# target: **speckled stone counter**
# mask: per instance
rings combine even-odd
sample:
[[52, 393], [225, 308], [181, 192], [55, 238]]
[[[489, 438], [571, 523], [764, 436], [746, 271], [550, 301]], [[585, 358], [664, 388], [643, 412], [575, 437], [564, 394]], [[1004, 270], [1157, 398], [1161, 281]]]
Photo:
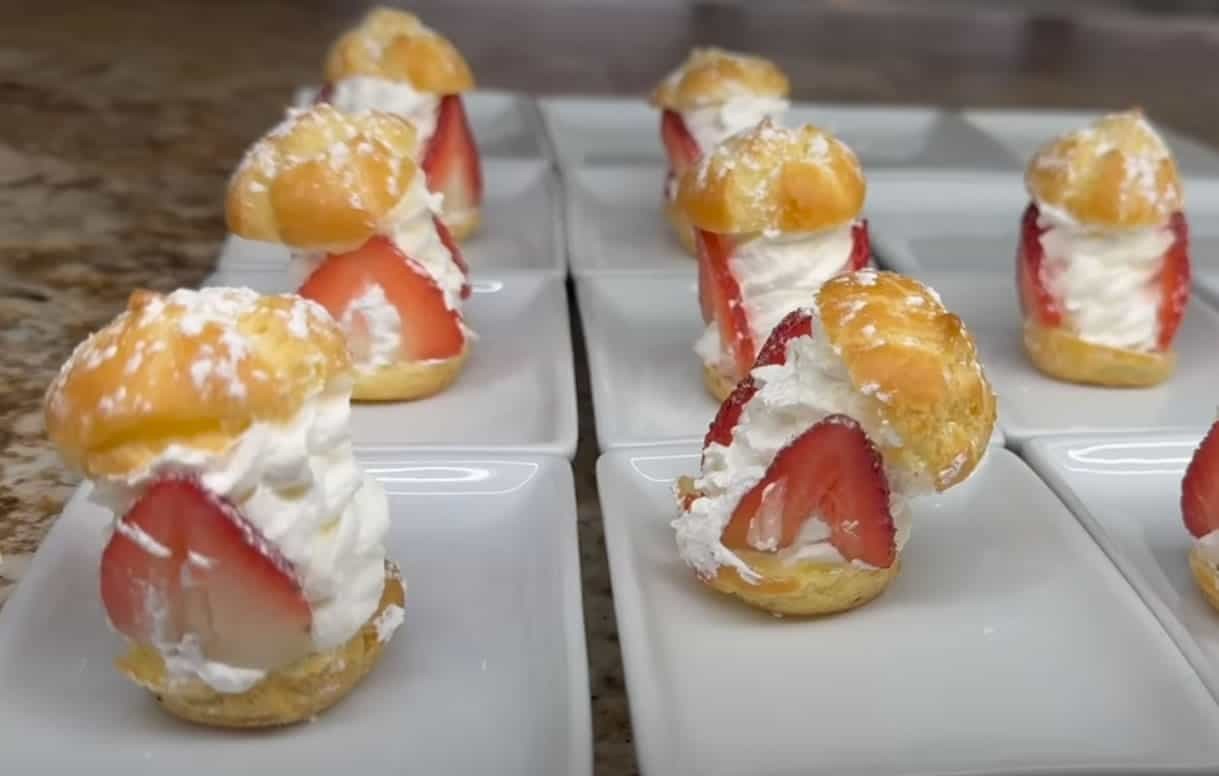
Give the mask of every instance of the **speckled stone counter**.
[[[294, 85], [314, 79], [325, 43], [362, 8], [358, 2], [128, 2], [120, 5], [68, 0], [9, 8], [0, 29], [0, 560], [1, 604], [77, 481], [60, 467], [43, 438], [40, 404], [43, 389], [76, 342], [117, 313], [133, 287], [167, 289], [198, 284], [211, 268], [224, 230], [220, 200], [228, 173], [246, 145], [277, 118]], [[1219, 139], [1219, 93], [1211, 86], [1211, 66], [1219, 52], [1219, 19], [1104, 15], [1081, 22], [1002, 11], [964, 14], [964, 4], [933, 3], [928, 11], [886, 2], [728, 4], [694, 3], [612, 8], [553, 2], [417, 2], [413, 7], [458, 42], [486, 86], [530, 91], [642, 94], [692, 43], [707, 42], [765, 52], [789, 70], [798, 98], [998, 105], [1122, 106], [1139, 102], [1157, 119], [1213, 142]], [[619, 775], [636, 771], [594, 479], [596, 450], [585, 371], [580, 363], [581, 441], [576, 467], [597, 773]]]

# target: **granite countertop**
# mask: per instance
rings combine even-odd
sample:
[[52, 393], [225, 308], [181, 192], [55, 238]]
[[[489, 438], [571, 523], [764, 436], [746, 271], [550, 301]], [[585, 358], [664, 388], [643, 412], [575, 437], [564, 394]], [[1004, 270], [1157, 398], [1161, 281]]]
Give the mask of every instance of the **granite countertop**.
[[[75, 343], [116, 314], [136, 286], [163, 290], [198, 284], [211, 269], [224, 231], [221, 203], [226, 177], [247, 144], [275, 121], [295, 85], [315, 79], [325, 45], [362, 5], [314, 0], [218, 4], [197, 0], [169, 3], [135, 0], [118, 9], [82, 0], [61, 0], [8, 12], [0, 37], [0, 304], [0, 605], [77, 481], [60, 467], [43, 436], [39, 399], [46, 385]], [[799, 98], [993, 105], [1123, 106], [1139, 102], [1157, 119], [1212, 142], [1219, 141], [1219, 93], [1209, 87], [1210, 64], [1219, 53], [1219, 18], [1099, 16], [1077, 21], [1005, 11], [966, 14], [954, 3], [931, 3], [929, 11], [889, 2], [780, 2], [764, 4], [663, 3], [615, 10], [593, 4], [460, 2], [415, 2], [413, 8], [459, 43], [485, 86], [531, 91], [641, 94], [694, 43], [709, 42], [771, 54], [789, 71]], [[581, 444], [575, 461], [597, 772], [618, 775], [636, 771], [594, 477], [596, 450], [585, 370], [580, 362]]]

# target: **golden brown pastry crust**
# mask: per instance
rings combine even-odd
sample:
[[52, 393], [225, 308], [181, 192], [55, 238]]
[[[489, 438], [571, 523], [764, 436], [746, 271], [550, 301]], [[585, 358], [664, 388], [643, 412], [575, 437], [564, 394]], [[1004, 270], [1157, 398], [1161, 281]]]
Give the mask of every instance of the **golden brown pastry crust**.
[[354, 377], [343, 332], [320, 305], [293, 295], [261, 296], [247, 289], [210, 288], [199, 291], [181, 290], [167, 296], [147, 291], [133, 292], [126, 311], [77, 347], [49, 388], [44, 406], [47, 432], [65, 460], [91, 477], [116, 476], [139, 469], [172, 443], [212, 451], [224, 450], [255, 421], [285, 420], [295, 414], [307, 400], [328, 390], [348, 390]]
[[725, 401], [735, 389], [737, 383], [733, 377], [724, 374], [713, 366], [705, 364], [703, 368], [704, 383], [710, 395], [719, 402]]
[[1024, 324], [1023, 340], [1026, 352], [1036, 367], [1049, 376], [1065, 381], [1110, 387], [1146, 387], [1158, 384], [1169, 378], [1175, 369], [1176, 355], [1171, 351], [1143, 351], [1114, 348], [1084, 341], [1062, 327], [1044, 327], [1030, 317]]
[[997, 413], [994, 394], [979, 364], [974, 340], [958, 317], [948, 312], [935, 292], [915, 280], [895, 273], [866, 270], [840, 275], [826, 282], [817, 294], [817, 306], [822, 326], [834, 350], [840, 354], [854, 385], [876, 399], [878, 414], [902, 437], [901, 446], [882, 445], [885, 458], [916, 474], [925, 474], [937, 490], [944, 490], [968, 477], [983, 456], [991, 436]]
[[722, 234], [740, 234], [776, 230], [780, 232], [812, 232], [849, 223], [859, 215], [865, 199], [866, 184], [858, 159], [845, 144], [817, 127], [782, 128], [767, 119], [754, 128], [726, 139], [683, 175], [678, 184], [677, 204], [695, 227]]
[[361, 629], [346, 643], [327, 651], [311, 654], [291, 665], [268, 674], [264, 680], [242, 694], [220, 693], [198, 678], [170, 680], [161, 654], [151, 647], [136, 646], [116, 662], [118, 669], [131, 680], [150, 691], [167, 711], [190, 722], [217, 727], [234, 728], [255, 728], [287, 725], [311, 719], [344, 698], [376, 665], [388, 640], [382, 640], [381, 621], [392, 607], [402, 608], [405, 604], [405, 585], [395, 564], [387, 560], [385, 586], [377, 609]]
[[356, 248], [373, 235], [381, 219], [397, 205], [419, 171], [413, 158], [418, 149], [414, 126], [399, 116], [373, 111], [345, 114], [323, 103], [304, 110], [290, 110], [288, 117], [249, 149], [230, 180], [226, 202], [227, 227], [236, 235], [255, 240], [283, 243], [294, 248], [338, 252]]
[[325, 76], [328, 81], [335, 82], [355, 76], [366, 76], [406, 82], [418, 91], [440, 94], [458, 94], [474, 88], [474, 77], [465, 59], [451, 42], [423, 24], [415, 14], [388, 8], [375, 8], [364, 17], [360, 24], [344, 33], [331, 47], [325, 62]]
[[790, 91], [789, 79], [774, 63], [761, 57], [731, 52], [716, 48], [694, 48], [681, 65], [667, 76], [653, 92], [650, 100], [653, 105], [662, 109], [685, 111], [723, 102], [734, 97], [749, 96], [786, 98]]
[[1039, 204], [1061, 210], [1082, 225], [1104, 228], [1137, 228], [1161, 225], [1183, 207], [1183, 195], [1177, 167], [1169, 149], [1138, 109], [1104, 116], [1088, 127], [1066, 134], [1047, 143], [1030, 159], [1025, 178], [1028, 191]]
[[1194, 544], [1189, 553], [1189, 564], [1197, 585], [1206, 599], [1215, 609], [1219, 611], [1219, 570], [1205, 559], [1198, 547]]
[[697, 247], [693, 228], [676, 201], [665, 201], [664, 214], [675, 236], [686, 253], [693, 258], [697, 258]]
[[455, 382], [463, 368], [469, 353], [468, 341], [460, 354], [451, 358], [432, 362], [399, 362], [385, 366], [375, 372], [358, 376], [353, 390], [352, 399], [358, 401], [406, 401], [420, 399], [439, 393]]

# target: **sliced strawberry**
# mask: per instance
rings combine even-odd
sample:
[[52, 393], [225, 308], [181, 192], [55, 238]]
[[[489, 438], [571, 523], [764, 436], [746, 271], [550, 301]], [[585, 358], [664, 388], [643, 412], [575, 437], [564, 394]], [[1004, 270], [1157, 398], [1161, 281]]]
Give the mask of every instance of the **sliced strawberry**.
[[667, 152], [671, 173], [677, 176], [682, 175], [701, 158], [702, 151], [679, 113], [666, 109], [662, 114], [661, 123], [661, 138]]
[[1058, 302], [1049, 291], [1045, 278], [1044, 253], [1040, 238], [1043, 230], [1038, 224], [1039, 212], [1035, 203], [1030, 203], [1023, 216], [1017, 263], [1018, 285], [1021, 307], [1025, 316], [1033, 316], [1042, 326], [1052, 328], [1062, 324], [1062, 312]]
[[461, 299], [468, 299], [472, 291], [469, 281], [470, 274], [468, 265], [462, 253], [448, 228], [440, 218], [433, 217], [433, 223], [443, 244], [449, 251], [455, 263], [462, 273], [464, 281], [461, 291]]
[[113, 627], [134, 641], [158, 646], [180, 644], [185, 638], [194, 641], [205, 659], [245, 667], [274, 669], [312, 652], [311, 610], [292, 567], [231, 504], [205, 489], [197, 480], [170, 475], [153, 483], [119, 522], [101, 557], [101, 598]]
[[747, 374], [753, 363], [756, 353], [755, 345], [743, 303], [739, 284], [731, 272], [729, 262], [734, 246], [730, 237], [696, 229], [700, 268], [699, 266], [700, 303], [707, 323], [713, 318], [718, 324], [722, 345], [732, 353], [739, 377]]
[[[896, 531], [889, 507], [889, 489], [880, 454], [856, 421], [844, 415], [831, 415], [814, 425], [777, 453], [762, 480], [749, 491], [739, 503], [721, 538], [725, 546], [733, 549], [780, 549], [793, 545], [806, 521], [815, 516], [830, 526], [830, 542], [847, 561], [859, 560], [876, 567], [890, 567], [896, 559]], [[750, 541], [750, 529], [757, 519], [763, 533], [778, 531], [770, 548], [755, 546]]]
[[482, 203], [483, 185], [479, 151], [465, 112], [461, 95], [445, 95], [440, 102], [435, 130], [428, 143], [422, 164], [430, 191], [444, 194], [443, 210], [453, 213], [475, 209]]
[[1185, 525], [1192, 536], [1200, 538], [1219, 528], [1219, 430], [1219, 422], [1215, 422], [1202, 440], [1186, 470], [1182, 484], [1181, 508]]
[[868, 266], [871, 260], [870, 239], [867, 221], [861, 220], [852, 226], [852, 250], [847, 265], [847, 271], [854, 271], [862, 269]]
[[1162, 350], [1169, 350], [1184, 315], [1189, 298], [1191, 272], [1190, 268], [1188, 227], [1183, 213], [1177, 211], [1172, 218], [1171, 227], [1174, 233], [1174, 241], [1165, 255], [1159, 279], [1162, 296], [1159, 312], [1159, 328], [1158, 347]]
[[334, 84], [331, 82], [325, 82], [314, 97], [314, 104], [329, 104], [333, 98], [334, 90]]
[[[744, 407], [757, 391], [757, 386], [751, 375], [746, 375], [720, 407], [704, 439], [704, 450], [714, 442], [725, 446], [731, 444], [733, 431], [739, 421]], [[800, 309], [789, 313], [773, 331], [759, 354], [754, 366], [766, 366], [786, 363], [788, 342], [796, 337], [812, 334], [812, 315], [806, 310]]]
[[[460, 315], [446, 306], [442, 290], [424, 270], [405, 256], [385, 237], [374, 237], [353, 252], [328, 255], [300, 288], [299, 294], [322, 304], [335, 319], [342, 321], [352, 303], [374, 286], [380, 286], [386, 298], [397, 310], [401, 323], [401, 345], [403, 359], [414, 361], [450, 358], [460, 353], [465, 344]], [[365, 325], [362, 321], [356, 323], [356, 338], [349, 330], [349, 346], [357, 353], [366, 344], [359, 341], [359, 332]]]

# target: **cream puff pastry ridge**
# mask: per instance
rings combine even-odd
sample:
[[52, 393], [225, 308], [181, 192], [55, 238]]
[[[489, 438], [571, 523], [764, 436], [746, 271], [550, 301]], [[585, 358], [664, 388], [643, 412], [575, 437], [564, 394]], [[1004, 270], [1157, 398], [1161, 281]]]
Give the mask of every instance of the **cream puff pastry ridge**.
[[390, 8], [376, 8], [369, 12], [358, 25], [345, 33], [334, 43], [326, 59], [325, 74], [328, 81], [334, 82], [357, 76], [367, 76], [396, 81], [405, 81], [418, 90], [440, 94], [458, 94], [474, 88], [474, 78], [466, 61], [451, 42], [424, 24], [414, 14]]
[[1103, 116], [1089, 126], [1054, 139], [1041, 148], [1030, 160], [1025, 179], [1029, 193], [1044, 211], [1058, 211], [1067, 218], [1087, 226], [1129, 229], [1161, 225], [1183, 207], [1184, 199], [1177, 167], [1169, 148], [1139, 109]]
[[717, 233], [786, 232], [809, 232], [846, 224], [860, 215], [866, 192], [866, 184], [858, 159], [849, 147], [832, 135], [810, 124], [795, 128], [780, 127], [768, 119], [725, 140], [680, 179], [676, 202], [696, 227]]
[[127, 311], [78, 346], [53, 381], [45, 398], [48, 434], [69, 463], [89, 475], [113, 474], [134, 469], [173, 443], [217, 450], [256, 420], [286, 419], [310, 398], [329, 388], [349, 387], [354, 375], [342, 332], [319, 304], [291, 295], [261, 296], [248, 289], [207, 288], [199, 290], [178, 290], [167, 296], [143, 290], [132, 293]]
[[251, 147], [235, 171], [229, 185], [225, 211], [230, 229], [238, 236], [308, 249], [342, 249], [356, 246], [371, 236], [380, 220], [398, 203], [417, 174], [415, 130], [409, 122], [391, 114], [374, 111], [343, 113], [323, 103], [307, 110], [291, 110], [285, 120]]
[[651, 103], [657, 107], [678, 111], [687, 111], [723, 102], [736, 97], [765, 97], [786, 98], [791, 90], [788, 78], [775, 64], [761, 57], [710, 47], [693, 49], [684, 62], [664, 79], [651, 96]]

